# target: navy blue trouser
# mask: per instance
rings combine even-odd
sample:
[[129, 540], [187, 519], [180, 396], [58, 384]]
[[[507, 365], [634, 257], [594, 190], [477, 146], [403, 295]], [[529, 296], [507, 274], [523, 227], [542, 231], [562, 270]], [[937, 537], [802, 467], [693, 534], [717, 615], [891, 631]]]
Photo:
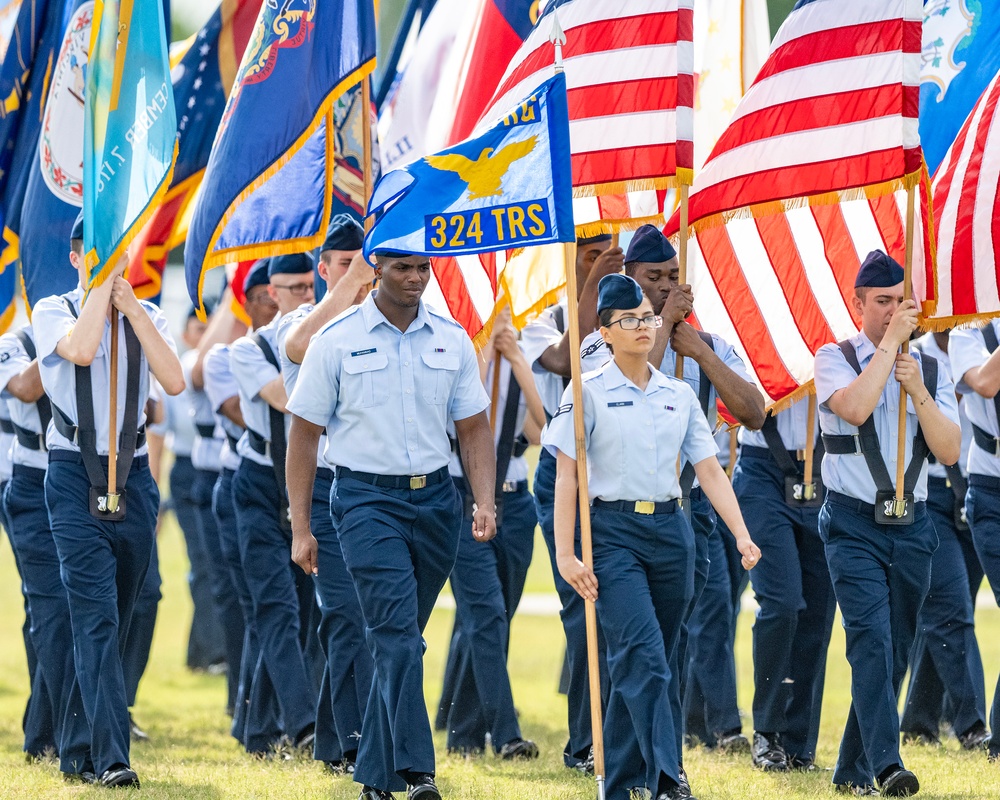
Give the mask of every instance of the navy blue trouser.
[[819, 533], [824, 541], [827, 560], [846, 634], [847, 657], [852, 669], [852, 703], [833, 778], [834, 784], [869, 785], [886, 769], [902, 763], [899, 748], [899, 720], [897, 698], [916, 631], [918, 615], [930, 583], [931, 560], [938, 540], [924, 503], [915, 503], [915, 522], [908, 526], [885, 526], [874, 522], [874, 507], [830, 490], [819, 516]]
[[655, 795], [664, 776], [677, 783], [681, 752], [679, 701], [671, 667], [684, 615], [693, 593], [694, 534], [683, 512], [647, 516], [595, 507], [591, 513], [594, 533], [594, 566], [599, 585], [597, 607], [606, 643], [611, 689], [604, 724], [608, 798], [624, 800], [632, 787], [646, 787]]
[[52, 732], [63, 772], [77, 772], [92, 768], [90, 761], [90, 729], [77, 685], [72, 643], [73, 638], [67, 594], [61, 579], [59, 558], [50, 528], [45, 502], [45, 470], [15, 464], [12, 478], [6, 485], [3, 495], [4, 518], [10, 522], [9, 535], [21, 572], [23, 589], [30, 605], [30, 639], [36, 658], [36, 677], [42, 681], [52, 709]]
[[[532, 555], [537, 514], [526, 480], [517, 486], [517, 491], [502, 494], [503, 516], [495, 538], [485, 545], [475, 541], [472, 535], [472, 517], [467, 515], [463, 518], [457, 560], [450, 579], [456, 602], [456, 617], [444, 682], [449, 697], [442, 696], [441, 705], [448, 706], [447, 718], [448, 744], [449, 749], [483, 749], [487, 732], [497, 753], [508, 742], [521, 738], [507, 667], [510, 623], [520, 601]], [[456, 477], [455, 484], [463, 498], [464, 508], [471, 508], [466, 481]]]
[[255, 626], [260, 643], [260, 658], [254, 670], [254, 685], [262, 680], [265, 670], [276, 693], [285, 733], [295, 741], [315, 722], [316, 694], [308, 674], [300, 638], [300, 606], [294, 570], [300, 569], [291, 561], [291, 532], [280, 524], [278, 516], [282, 503], [273, 469], [244, 458], [233, 479], [233, 497], [236, 513], [241, 561], [252, 601]]
[[455, 562], [462, 515], [458, 495], [451, 481], [447, 479], [419, 490], [378, 488], [348, 476], [334, 481], [331, 508], [343, 555], [356, 589], [366, 625], [366, 639], [376, 668], [366, 708], [354, 781], [386, 791], [403, 791], [411, 773], [435, 773], [433, 741], [423, 693], [423, 630]]
[[130, 734], [126, 688], [122, 659], [135, 603], [147, 572], [154, 542], [159, 495], [145, 456], [134, 458], [126, 483], [127, 513], [125, 521], [115, 523], [98, 520], [89, 513], [90, 482], [78, 453], [52, 451], [45, 479], [45, 496], [52, 533], [59, 556], [62, 580], [67, 592], [73, 633], [76, 672], [83, 705], [91, 730], [91, 759], [98, 775], [117, 764], [129, 764]]
[[221, 626], [227, 669], [227, 709], [232, 713], [235, 708], [239, 682], [239, 666], [241, 661], [245, 627], [238, 596], [222, 549], [219, 526], [216, 520], [213, 508], [213, 490], [220, 474], [207, 470], [197, 470], [192, 493], [201, 541], [208, 561], [212, 599]]
[[[977, 553], [998, 605], [1000, 605], [1000, 479], [986, 476], [971, 475], [969, 488], [966, 498], [966, 510]], [[990, 756], [1000, 756], [1000, 677], [998, 679], [989, 719], [992, 735], [988, 745]]]
[[171, 469], [169, 479], [172, 507], [184, 537], [189, 563], [188, 584], [193, 606], [193, 611], [187, 646], [186, 665], [192, 669], [204, 669], [225, 658], [223, 633], [213, 599], [211, 563], [200, 532], [198, 499], [195, 495], [195, 486], [198, 475], [189, 456], [177, 456]]
[[759, 608], [753, 628], [754, 688], [753, 709], [754, 730], [779, 735], [789, 755], [803, 761], [813, 761], [818, 739], [827, 654], [837, 602], [818, 528], [819, 507], [794, 507], [785, 500], [785, 476], [766, 448], [744, 447], [737, 463], [733, 483], [749, 532], [765, 556], [749, 575]]
[[123, 654], [123, 667], [128, 704], [130, 708], [135, 705], [139, 684], [148, 664], [154, 633], [158, 609], [158, 604], [161, 598], [161, 578], [159, 569], [158, 542], [154, 539], [147, 572], [134, 605], [131, 623]]
[[314, 485], [311, 515], [311, 528], [318, 545], [318, 571], [314, 581], [320, 610], [319, 640], [326, 655], [316, 714], [315, 760], [336, 762], [342, 759], [355, 760], [361, 734], [366, 703], [371, 689], [374, 669], [372, 658], [365, 641], [364, 620], [354, 585], [346, 566], [337, 533], [332, 523], [331, 506], [333, 475], [329, 469], [318, 469]]
[[254, 619], [253, 604], [240, 557], [239, 540], [232, 486], [234, 471], [222, 469], [213, 491], [213, 511], [219, 531], [219, 543], [243, 617], [244, 638], [241, 656], [238, 666], [237, 696], [231, 731], [232, 735], [251, 753], [266, 752], [282, 735], [276, 697], [265, 669], [257, 686], [253, 682], [254, 672], [260, 659], [260, 646]]
[[967, 533], [957, 531], [954, 522], [955, 497], [945, 478], [929, 478], [927, 508], [940, 542], [932, 560], [930, 589], [919, 616], [918, 629], [911, 656], [911, 673], [901, 725], [902, 731], [937, 737], [943, 712], [942, 699], [946, 692], [948, 699], [948, 717], [959, 736], [978, 725], [985, 725], [986, 711], [984, 671], [974, 625], [974, 605], [969, 586], [969, 577], [960, 539]]
[[686, 735], [695, 735], [709, 746], [714, 746], [719, 734], [738, 731], [742, 728], [737, 701], [736, 669], [734, 653], [732, 588], [727, 555], [720, 531], [716, 528], [708, 539], [710, 564], [707, 582], [688, 622], [687, 657], [687, 677], [683, 702]]
[[[534, 480], [534, 498], [538, 520], [549, 554], [554, 581], [561, 603], [560, 615], [566, 638], [566, 660], [569, 676], [567, 691], [569, 739], [564, 751], [564, 764], [571, 767], [586, 759], [593, 744], [591, 717], [586, 635], [585, 602], [561, 576], [556, 565], [554, 533], [554, 504], [556, 469], [556, 459], [543, 449], [539, 457]], [[601, 675], [602, 705], [606, 705], [609, 686], [603, 633], [598, 625], [599, 662]], [[581, 556], [579, 526], [577, 526], [575, 544], [577, 555]]]

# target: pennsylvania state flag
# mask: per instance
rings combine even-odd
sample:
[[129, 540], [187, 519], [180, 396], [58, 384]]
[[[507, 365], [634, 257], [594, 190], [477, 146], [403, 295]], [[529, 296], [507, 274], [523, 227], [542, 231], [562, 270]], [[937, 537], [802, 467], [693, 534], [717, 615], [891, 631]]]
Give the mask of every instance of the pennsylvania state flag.
[[177, 148], [177, 127], [162, 0], [96, 0], [86, 86], [84, 146], [84, 247], [90, 287], [101, 283], [155, 209], [161, 196], [170, 184]]
[[575, 242], [572, 202], [572, 180], [565, 75], [561, 73], [548, 80], [485, 133], [384, 175], [375, 187], [368, 211], [377, 217], [363, 244], [366, 258], [378, 248], [431, 256], [471, 254], [559, 242]]
[[189, 294], [199, 312], [203, 313], [202, 290], [205, 271], [228, 263], [287, 253], [304, 252], [323, 244], [333, 202], [335, 132], [334, 101], [373, 70], [376, 45], [373, 0], [268, 0], [262, 7], [223, 114], [189, 230], [185, 252], [185, 270]]

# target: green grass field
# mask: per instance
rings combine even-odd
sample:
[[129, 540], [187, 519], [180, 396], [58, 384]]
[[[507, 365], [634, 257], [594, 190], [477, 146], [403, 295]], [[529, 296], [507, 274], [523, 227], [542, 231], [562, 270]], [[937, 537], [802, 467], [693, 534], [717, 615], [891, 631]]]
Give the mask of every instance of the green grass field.
[[[169, 517], [160, 536], [163, 595], [150, 667], [141, 686], [135, 715], [154, 739], [132, 749], [133, 764], [143, 781], [142, 797], [153, 799], [300, 798], [339, 800], [357, 797], [357, 787], [348, 779], [331, 777], [310, 760], [275, 763], [254, 762], [243, 755], [228, 734], [224, 705], [224, 678], [189, 673], [183, 665], [190, 604], [185, 585], [186, 560], [179, 530]], [[511, 800], [515, 798], [579, 800], [596, 796], [592, 782], [561, 767], [561, 754], [565, 736], [565, 699], [555, 692], [564, 638], [556, 616], [520, 616], [514, 621], [510, 663], [515, 695], [525, 736], [536, 739], [543, 751], [540, 760], [527, 766], [502, 764], [491, 757], [473, 761], [444, 756], [444, 737], [438, 738], [439, 783], [447, 800]], [[0, 705], [0, 798], [98, 797], [109, 790], [64, 785], [56, 764], [26, 765], [22, 753], [21, 716], [27, 692], [26, 668], [21, 640], [21, 599], [9, 546], [5, 538], [0, 546]], [[704, 800], [834, 797], [828, 771], [773, 777], [752, 770], [747, 759], [693, 750], [684, 757], [696, 796]], [[941, 749], [905, 748], [906, 764], [920, 776], [926, 798], [1000, 798], [1000, 765], [990, 765], [982, 754], [963, 753], [952, 739]], [[849, 674], [844, 656], [843, 632], [837, 624], [830, 653], [819, 764], [832, 767], [849, 703]], [[436, 611], [427, 632], [426, 693], [431, 705], [437, 702], [451, 611]], [[1000, 665], [1000, 610], [989, 608], [977, 612], [989, 696]], [[741, 706], [748, 709], [751, 697], [750, 614], [743, 614], [737, 639]], [[539, 537], [528, 592], [552, 591], [547, 557]], [[753, 730], [748, 718], [744, 730]]]

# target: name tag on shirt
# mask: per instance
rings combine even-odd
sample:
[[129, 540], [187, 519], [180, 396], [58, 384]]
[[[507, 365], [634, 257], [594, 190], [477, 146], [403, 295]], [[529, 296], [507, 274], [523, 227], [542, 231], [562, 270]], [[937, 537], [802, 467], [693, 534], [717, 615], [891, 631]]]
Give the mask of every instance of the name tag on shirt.
[[358, 351], [354, 351], [350, 353], [350, 357], [358, 357], [368, 355], [377, 352], [377, 348], [371, 348], [366, 350]]
[[621, 401], [617, 402], [609, 402], [607, 405], [608, 408], [612, 408], [629, 407], [633, 406], [633, 401]]

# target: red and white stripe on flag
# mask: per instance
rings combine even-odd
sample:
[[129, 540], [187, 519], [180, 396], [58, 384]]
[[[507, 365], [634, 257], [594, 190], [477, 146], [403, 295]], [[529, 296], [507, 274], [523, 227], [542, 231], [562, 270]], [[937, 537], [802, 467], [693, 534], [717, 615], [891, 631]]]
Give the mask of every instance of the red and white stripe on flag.
[[[933, 248], [925, 225], [928, 205], [917, 127], [921, 23], [921, 0], [813, 0], [795, 9], [776, 35], [770, 55], [696, 179], [690, 199], [690, 218], [696, 230], [691, 271], [697, 316], [706, 329], [722, 335], [737, 348], [766, 396], [774, 403], [789, 398], [812, 379], [815, 352], [825, 344], [851, 336], [859, 330], [851, 305], [855, 275], [870, 250], [881, 249], [904, 262], [906, 185], [921, 185], [922, 202], [914, 238], [914, 289], [919, 298], [924, 290]], [[668, 235], [679, 230], [679, 214], [667, 224]]]
[[[767, 217], [734, 219], [725, 225], [709, 227], [698, 232], [692, 247], [693, 264], [691, 272], [697, 317], [705, 329], [718, 334], [734, 345], [771, 404], [790, 396], [813, 378], [815, 352], [825, 344], [853, 336], [860, 329], [851, 304], [857, 271], [869, 251], [882, 249], [902, 264], [904, 259], [906, 191], [893, 194], [794, 209]], [[914, 241], [914, 292], [920, 297], [919, 278], [930, 244], [923, 225], [924, 213], [917, 213]]]
[[1000, 73], [989, 85], [968, 118], [934, 177], [933, 192], [937, 246], [937, 284], [929, 286], [928, 298], [937, 301], [931, 305], [930, 321], [940, 327], [1000, 314], [1000, 300], [998, 264], [1000, 260], [1000, 115], [997, 110], [1000, 99]]
[[627, 229], [662, 220], [664, 191], [678, 183], [691, 183], [693, 164], [693, 101], [694, 97], [693, 0], [572, 0], [543, 15], [508, 67], [480, 124], [488, 124], [552, 74], [555, 52], [550, 39], [555, 12], [567, 39], [562, 51], [567, 80], [574, 195], [592, 202], [578, 203], [574, 208], [578, 230], [583, 235]]
[[[689, 220], [699, 229], [737, 216], [770, 214], [804, 204], [888, 193], [902, 186], [905, 178], [911, 186], [918, 182], [921, 166], [918, 124], [922, 0], [813, 0], [796, 8], [777, 32], [769, 57], [737, 107], [730, 125], [720, 138], [691, 190]], [[667, 231], [675, 233], [679, 224], [676, 214]]]

